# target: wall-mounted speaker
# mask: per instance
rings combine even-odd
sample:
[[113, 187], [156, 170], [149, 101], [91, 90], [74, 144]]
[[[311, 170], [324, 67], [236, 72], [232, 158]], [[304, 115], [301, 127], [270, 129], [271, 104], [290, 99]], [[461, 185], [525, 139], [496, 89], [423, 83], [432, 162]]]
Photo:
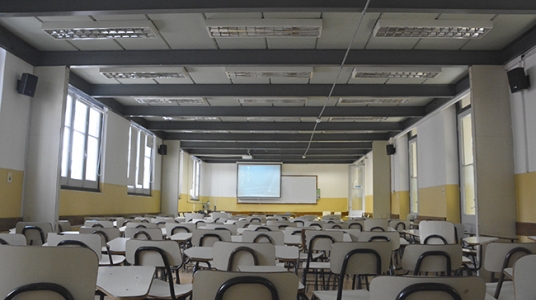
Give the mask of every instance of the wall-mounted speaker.
[[37, 84], [38, 78], [37, 76], [27, 73], [23, 73], [20, 80], [17, 81], [17, 91], [18, 93], [26, 95], [32, 97], [34, 96]]
[[163, 144], [159, 146], [158, 150], [158, 154], [163, 155], [167, 155], [167, 145]]
[[507, 72], [508, 80], [509, 81], [510, 89], [512, 93], [529, 88], [530, 87], [530, 83], [529, 76], [525, 75], [525, 71], [524, 68], [519, 67], [511, 70]]
[[386, 151], [387, 155], [394, 155], [396, 153], [396, 149], [394, 145], [390, 144], [389, 144], [387, 145], [386, 146]]

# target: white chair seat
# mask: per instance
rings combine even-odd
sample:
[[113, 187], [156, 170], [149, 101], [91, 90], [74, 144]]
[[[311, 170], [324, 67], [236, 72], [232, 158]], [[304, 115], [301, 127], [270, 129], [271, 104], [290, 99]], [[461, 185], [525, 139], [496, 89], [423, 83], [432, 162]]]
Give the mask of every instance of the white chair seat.
[[[370, 299], [370, 293], [366, 290], [343, 290], [342, 296], [341, 300], [366, 300]], [[337, 291], [335, 290], [331, 290], [333, 291], [314, 291], [314, 295], [320, 300], [331, 300], [336, 299], [337, 295]]]
[[[513, 282], [509, 281], [505, 281], [502, 286], [500, 294], [498, 300], [515, 300], [514, 293]], [[486, 283], [486, 293], [492, 296], [495, 294], [496, 286], [497, 288], [497, 283]], [[491, 299], [496, 299], [492, 297]]]
[[[151, 285], [148, 295], [149, 298], [167, 298], [171, 299], [170, 292], [169, 283], [156, 278], [154, 278]], [[175, 293], [177, 298], [183, 297], [189, 295], [192, 290], [192, 284], [174, 284]]]
[[[307, 259], [308, 254], [306, 253], [300, 252], [300, 254], [299, 259], [304, 261], [308, 260]], [[320, 253], [313, 253], [312, 256], [313, 260], [314, 260], [322, 256], [324, 254]]]
[[121, 255], [112, 255], [112, 261], [110, 264], [110, 259], [108, 255], [107, 254], [103, 254], [101, 260], [99, 261], [99, 265], [117, 265], [123, 263], [125, 259], [125, 256]]
[[[309, 269], [330, 269], [330, 263], [328, 262], [310, 262], [309, 265]], [[305, 262], [302, 263], [302, 268], [306, 268], [307, 263]]]

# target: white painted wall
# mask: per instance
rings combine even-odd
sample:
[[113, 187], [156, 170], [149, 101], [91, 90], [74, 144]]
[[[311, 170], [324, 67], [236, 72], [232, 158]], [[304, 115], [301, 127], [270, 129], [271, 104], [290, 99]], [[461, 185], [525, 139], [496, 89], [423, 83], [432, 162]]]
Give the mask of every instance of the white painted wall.
[[[167, 146], [167, 155], [161, 156], [162, 166], [161, 179], [162, 177], [161, 192], [161, 213], [177, 215], [178, 210], [178, 206], [180, 179], [180, 141], [170, 141], [172, 140], [164, 142]], [[157, 153], [157, 161], [159, 156]]]
[[104, 143], [103, 175], [100, 179], [105, 183], [124, 186], [128, 184], [127, 177], [128, 150], [130, 122], [113, 112], [108, 110], [105, 114], [105, 130]]
[[402, 136], [395, 140], [395, 144], [396, 152], [392, 157], [392, 163], [391, 167], [392, 177], [392, 183], [391, 191], [409, 191], [409, 153], [408, 134]]
[[527, 173], [536, 171], [536, 151], [531, 151], [531, 149], [536, 149], [536, 49], [526, 54], [523, 58], [519, 57], [505, 66], [506, 71], [518, 67], [524, 67], [526, 74], [530, 76], [531, 86], [529, 89], [510, 94], [512, 114], [513, 139], [514, 147], [515, 174]]
[[[314, 175], [318, 176], [318, 186], [321, 190], [321, 198], [348, 198], [348, 165], [312, 164], [282, 164], [282, 175]], [[237, 164], [204, 164], [201, 175], [201, 196], [227, 197], [236, 197], [237, 171]]]
[[33, 67], [5, 50], [0, 48], [0, 142], [0, 168], [10, 169], [23, 171], [25, 167], [25, 162], [26, 148], [30, 111], [30, 104], [33, 99], [28, 96], [18, 94], [16, 90], [16, 83], [22, 73], [33, 73]]
[[365, 166], [365, 179], [364, 194], [365, 196], [369, 196], [373, 195], [373, 152], [371, 151], [365, 155], [365, 160], [364, 158]]

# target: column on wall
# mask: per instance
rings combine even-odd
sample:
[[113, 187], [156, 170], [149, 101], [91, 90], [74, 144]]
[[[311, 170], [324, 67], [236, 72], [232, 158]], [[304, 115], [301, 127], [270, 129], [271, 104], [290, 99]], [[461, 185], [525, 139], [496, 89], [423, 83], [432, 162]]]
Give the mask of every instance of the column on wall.
[[471, 102], [473, 113], [475, 172], [475, 189], [477, 205], [477, 228], [479, 234], [493, 235], [507, 237], [515, 237], [516, 207], [516, 200], [514, 176], [514, 160], [509, 87], [506, 73], [503, 66], [472, 66], [470, 70], [471, 92]]
[[417, 147], [418, 182], [419, 214], [420, 218], [445, 218], [449, 221], [459, 223], [460, 221], [460, 207], [459, 184], [456, 114], [455, 106], [451, 106], [444, 110], [418, 126]]
[[395, 215], [399, 215], [400, 219], [405, 220], [410, 210], [409, 180], [409, 171], [408, 136], [407, 134], [395, 139], [395, 145], [396, 153], [391, 157], [392, 165], [392, 184], [391, 207], [391, 213]]
[[164, 143], [167, 147], [167, 154], [162, 156], [162, 174], [161, 178], [162, 182], [161, 193], [161, 213], [166, 214], [171, 214], [177, 216], [178, 212], [178, 203], [180, 195], [180, 182], [181, 178], [180, 169], [180, 157], [181, 153], [180, 146], [180, 141], [169, 140]]
[[389, 218], [391, 213], [391, 201], [390, 190], [391, 192], [390, 184], [391, 182], [390, 177], [391, 173], [390, 168], [390, 157], [387, 155], [386, 150], [387, 141], [374, 141], [373, 144], [372, 156], [373, 162], [373, 214], [374, 218]]
[[61, 151], [65, 104], [68, 84], [69, 72], [66, 67], [36, 67], [33, 72], [39, 79], [34, 98], [31, 102], [31, 110], [30, 127], [28, 137], [27, 155], [24, 187], [23, 216], [24, 221], [35, 221], [55, 223], [58, 218], [59, 210], [59, 202]]

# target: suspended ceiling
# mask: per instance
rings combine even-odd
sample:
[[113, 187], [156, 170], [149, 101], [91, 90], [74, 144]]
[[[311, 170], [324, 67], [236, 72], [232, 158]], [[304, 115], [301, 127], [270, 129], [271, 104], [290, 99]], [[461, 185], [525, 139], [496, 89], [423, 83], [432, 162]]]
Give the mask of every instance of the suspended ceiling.
[[[366, 1], [154, 1], [137, 0], [91, 1], [80, 0], [60, 1], [33, 0], [0, 2], [0, 46], [36, 66], [69, 66], [72, 70], [70, 83], [122, 115], [135, 121], [166, 140], [180, 140], [184, 150], [208, 162], [236, 162], [249, 153], [255, 161], [273, 161], [289, 163], [352, 163], [371, 150], [373, 141], [386, 140], [407, 128], [468, 87], [468, 68], [472, 65], [501, 65], [532, 47], [536, 40], [536, 4], [531, 1], [416, 1], [372, 0], [353, 39]], [[375, 37], [374, 28], [379, 24], [402, 20], [410, 23], [449, 22], [463, 24], [470, 22], [490, 23], [493, 28], [482, 37], [477, 39], [401, 37]], [[156, 32], [156, 38], [141, 39], [55, 40], [42, 29], [48, 25], [98, 23], [104, 21], [122, 21], [140, 25], [149, 24]], [[281, 25], [289, 19], [321, 23], [320, 37], [211, 38], [206, 24], [217, 23], [262, 22]], [[434, 78], [355, 78], [360, 70], [370, 71], [371, 67], [407, 71], [431, 68], [439, 73]], [[100, 71], [176, 73], [172, 78], [143, 78], [137, 79], [107, 78]], [[233, 71], [269, 72], [268, 77], [235, 77]], [[309, 74], [298, 78], [273, 76], [279, 70]], [[350, 48], [345, 64], [340, 67], [349, 44]]]

